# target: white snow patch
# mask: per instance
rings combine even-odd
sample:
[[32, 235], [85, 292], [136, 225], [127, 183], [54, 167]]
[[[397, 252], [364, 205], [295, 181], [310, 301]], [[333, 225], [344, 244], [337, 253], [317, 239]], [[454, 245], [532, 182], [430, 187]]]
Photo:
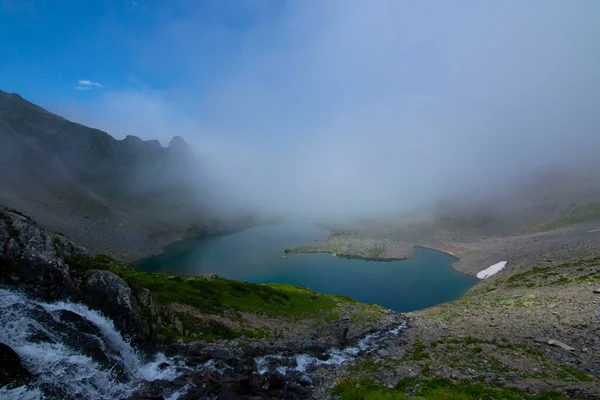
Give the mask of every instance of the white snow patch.
[[477, 273], [477, 278], [482, 279], [486, 279], [491, 276], [494, 275], [506, 267], [507, 263], [507, 261], [501, 261]]
[[587, 233], [589, 233], [600, 232], [600, 228], [596, 229], [595, 229], [587, 231]]

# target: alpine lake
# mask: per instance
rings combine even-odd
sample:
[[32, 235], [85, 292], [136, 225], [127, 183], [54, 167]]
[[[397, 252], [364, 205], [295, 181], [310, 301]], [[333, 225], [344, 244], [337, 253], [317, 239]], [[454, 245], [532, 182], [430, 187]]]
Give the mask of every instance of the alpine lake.
[[209, 236], [186, 239], [167, 246], [162, 254], [138, 262], [137, 269], [186, 275], [200, 275], [204, 273], [214, 273], [223, 278], [259, 283], [284, 283], [307, 287], [317, 292], [346, 296], [365, 303], [373, 303], [401, 312], [406, 312], [425, 308], [457, 299], [476, 283], [478, 279], [461, 274], [451, 267], [456, 258], [434, 250], [415, 248], [413, 257], [399, 261], [377, 261], [353, 258], [335, 257], [325, 253], [290, 254], [283, 258], [284, 249], [316, 244], [329, 237], [330, 231], [311, 225], [265, 225], [252, 227], [236, 233], [218, 236]]

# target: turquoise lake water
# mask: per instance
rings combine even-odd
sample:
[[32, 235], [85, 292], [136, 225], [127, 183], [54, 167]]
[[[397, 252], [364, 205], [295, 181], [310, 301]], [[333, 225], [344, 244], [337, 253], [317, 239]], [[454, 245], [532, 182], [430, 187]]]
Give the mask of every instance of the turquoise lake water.
[[334, 257], [328, 254], [291, 254], [285, 259], [281, 259], [285, 248], [314, 244], [327, 238], [330, 231], [309, 225], [269, 225], [254, 227], [230, 235], [189, 239], [166, 246], [164, 254], [141, 261], [137, 266], [140, 270], [165, 272], [189, 275], [199, 275], [206, 272], [214, 272], [221, 277], [257, 283], [268, 283], [275, 282], [306, 286], [317, 292], [348, 296], [361, 302], [374, 303], [402, 312], [420, 309], [456, 299], [477, 282], [477, 279], [459, 273], [450, 266], [456, 259], [446, 254], [431, 250], [417, 248], [412, 258], [401, 261], [382, 262]]

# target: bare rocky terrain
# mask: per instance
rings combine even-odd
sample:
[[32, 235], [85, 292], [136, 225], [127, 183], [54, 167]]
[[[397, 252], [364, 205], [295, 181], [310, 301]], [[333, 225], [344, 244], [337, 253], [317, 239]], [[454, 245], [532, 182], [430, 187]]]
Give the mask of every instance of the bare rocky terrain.
[[[514, 193], [490, 202], [445, 203], [431, 213], [337, 226], [325, 242], [285, 251], [290, 252], [326, 252], [336, 256], [386, 260], [410, 257], [416, 245], [455, 255], [455, 269], [470, 276], [502, 260], [508, 267], [473, 287], [459, 300], [404, 315], [341, 297], [325, 295], [289, 285], [255, 285], [212, 276], [190, 277], [142, 272], [98, 252], [123, 260], [133, 260], [159, 252], [162, 245], [186, 236], [235, 230], [252, 224], [252, 218], [242, 213], [225, 221], [208, 214], [193, 183], [181, 178], [194, 160], [183, 140], [177, 137], [166, 147], [131, 136], [119, 141], [102, 132], [66, 121], [13, 94], [0, 93], [0, 202], [23, 212], [0, 207], [0, 277], [3, 284], [45, 301], [70, 300], [81, 302], [111, 318], [121, 333], [142, 346], [157, 347], [197, 368], [208, 360], [221, 366], [220, 371], [189, 371], [173, 381], [154, 381], [139, 389], [139, 396], [163, 396], [187, 384], [191, 389], [186, 398], [246, 399], [250, 398], [335, 399], [475, 398], [530, 399], [543, 392], [546, 399], [600, 398], [600, 185], [595, 167], [575, 172], [551, 171], [523, 184]], [[319, 360], [332, 356], [326, 351], [356, 346], [371, 333], [383, 337], [377, 345], [362, 349], [345, 362], [327, 364], [316, 362], [304, 372], [293, 371], [298, 353]], [[258, 374], [257, 358], [268, 356], [266, 373]], [[19, 360], [13, 353], [0, 349], [19, 368]], [[407, 328], [390, 336], [389, 331], [405, 323]], [[19, 379], [32, 379], [17, 368]]]
[[353, 364], [348, 364], [331, 379], [338, 381], [350, 377], [377, 382], [380, 388], [396, 388], [399, 381], [410, 380], [406, 390], [419, 392], [419, 382], [446, 379], [456, 382], [484, 383], [522, 390], [531, 395], [545, 391], [557, 392], [572, 398], [600, 398], [600, 257], [584, 260], [578, 258], [565, 262], [551, 261], [537, 267], [523, 268], [520, 272], [504, 271], [478, 284], [459, 300], [408, 314], [409, 326], [403, 335], [375, 354], [368, 355]]

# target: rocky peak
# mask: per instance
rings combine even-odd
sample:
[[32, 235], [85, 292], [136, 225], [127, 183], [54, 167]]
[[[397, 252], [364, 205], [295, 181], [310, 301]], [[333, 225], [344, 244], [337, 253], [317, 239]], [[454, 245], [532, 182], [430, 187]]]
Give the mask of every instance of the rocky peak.
[[182, 137], [178, 136], [174, 136], [169, 143], [168, 149], [173, 155], [178, 156], [189, 158], [193, 158], [192, 151], [188, 144], [184, 141]]

